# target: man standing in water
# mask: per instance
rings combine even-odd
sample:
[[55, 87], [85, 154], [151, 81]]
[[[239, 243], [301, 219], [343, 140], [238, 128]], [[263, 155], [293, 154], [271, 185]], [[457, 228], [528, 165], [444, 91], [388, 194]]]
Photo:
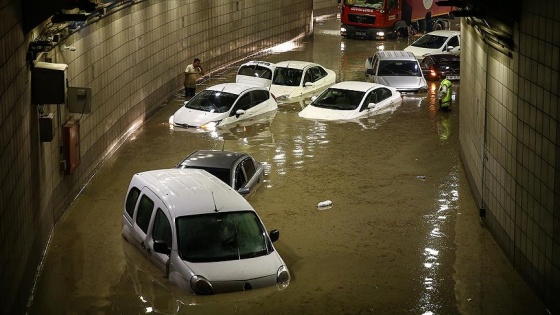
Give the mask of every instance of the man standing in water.
[[185, 93], [185, 97], [188, 99], [195, 95], [196, 89], [196, 80], [201, 76], [205, 74], [205, 73], [201, 65], [201, 61], [199, 58], [195, 58], [192, 64], [189, 64], [186, 68], [184, 73], [185, 75], [184, 81]]
[[442, 80], [439, 87], [438, 94], [439, 106], [440, 110], [444, 111], [448, 111], [451, 104], [452, 98], [452, 83], [446, 77], [445, 73], [443, 73], [442, 76]]

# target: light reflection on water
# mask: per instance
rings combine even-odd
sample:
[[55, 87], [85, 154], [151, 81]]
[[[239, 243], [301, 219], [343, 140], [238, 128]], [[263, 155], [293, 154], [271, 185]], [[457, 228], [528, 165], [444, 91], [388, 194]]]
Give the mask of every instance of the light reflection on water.
[[[440, 256], [440, 251], [447, 250], [452, 242], [449, 235], [443, 234], [443, 230], [449, 231], [453, 229], [449, 225], [453, 225], [458, 208], [458, 201], [459, 197], [458, 190], [458, 170], [455, 166], [444, 181], [438, 188], [439, 196], [435, 205], [433, 213], [425, 216], [427, 222], [432, 228], [426, 239], [426, 246], [424, 250], [424, 260], [423, 264], [424, 270], [424, 288], [420, 300], [420, 304], [424, 314], [437, 314], [441, 313], [441, 291], [445, 290], [446, 284], [451, 279], [445, 279], [444, 273], [441, 269], [442, 259]], [[451, 266], [444, 266], [447, 268], [454, 268]], [[446, 261], [450, 261], [449, 257]]]

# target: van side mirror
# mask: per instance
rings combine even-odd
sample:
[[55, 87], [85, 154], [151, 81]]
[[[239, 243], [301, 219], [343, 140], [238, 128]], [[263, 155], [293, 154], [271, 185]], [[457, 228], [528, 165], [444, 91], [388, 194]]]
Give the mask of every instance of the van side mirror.
[[159, 240], [154, 240], [154, 251], [158, 253], [163, 254], [169, 255], [171, 254], [171, 250], [167, 244], [166, 242]]
[[275, 229], [271, 231], [270, 231], [269, 235], [272, 242], [274, 242], [278, 240], [280, 235], [280, 234], [279, 230]]

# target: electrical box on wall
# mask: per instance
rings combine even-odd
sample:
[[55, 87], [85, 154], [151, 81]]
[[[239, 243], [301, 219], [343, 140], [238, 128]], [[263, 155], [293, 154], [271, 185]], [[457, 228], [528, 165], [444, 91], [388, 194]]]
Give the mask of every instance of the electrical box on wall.
[[54, 114], [50, 113], [48, 115], [42, 116], [39, 117], [39, 123], [40, 141], [43, 142], [51, 142], [54, 138], [54, 129], [53, 120]]
[[80, 163], [79, 136], [79, 120], [70, 119], [62, 128], [63, 141], [65, 165], [64, 173], [71, 176]]
[[79, 87], [68, 87], [67, 94], [67, 105], [69, 113], [89, 114], [91, 111], [91, 88]]
[[31, 85], [32, 97], [32, 103], [37, 104], [59, 104], [66, 103], [67, 79], [66, 69], [68, 68], [68, 64], [62, 64], [43, 62], [36, 62], [32, 71]]

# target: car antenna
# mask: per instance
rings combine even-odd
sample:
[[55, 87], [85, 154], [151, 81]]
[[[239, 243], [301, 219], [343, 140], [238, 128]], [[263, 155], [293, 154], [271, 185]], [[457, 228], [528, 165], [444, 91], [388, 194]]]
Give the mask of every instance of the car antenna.
[[214, 196], [213, 191], [211, 191], [213, 201], [215, 209], [213, 210], [216, 212], [220, 211], [217, 209], [217, 207], [216, 202]]

